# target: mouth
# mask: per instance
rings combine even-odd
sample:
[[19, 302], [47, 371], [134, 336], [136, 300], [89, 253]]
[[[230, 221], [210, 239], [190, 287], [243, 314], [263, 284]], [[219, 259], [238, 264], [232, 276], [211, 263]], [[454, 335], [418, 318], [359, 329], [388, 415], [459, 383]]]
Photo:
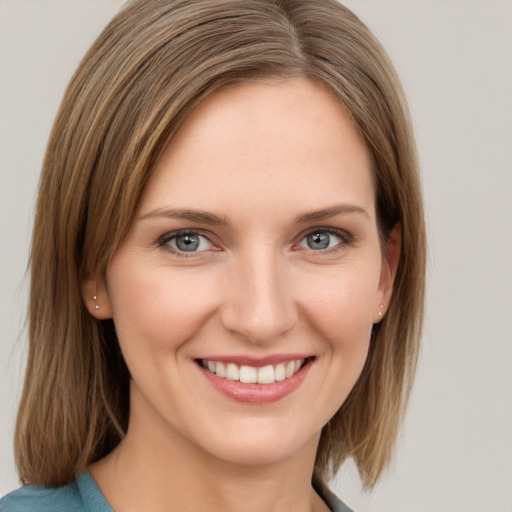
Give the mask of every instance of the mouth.
[[203, 359], [198, 360], [199, 364], [210, 372], [218, 377], [232, 381], [237, 381], [248, 384], [270, 384], [283, 381], [292, 377], [312, 358], [303, 358], [301, 359], [292, 359], [283, 361], [276, 364], [267, 364], [263, 366], [254, 366], [232, 362], [219, 361]]
[[240, 358], [224, 358], [196, 359], [195, 361], [203, 374], [213, 387], [226, 396], [239, 402], [263, 404], [279, 400], [290, 394], [299, 387], [305, 378], [315, 359], [314, 355], [309, 357], [292, 356], [287, 358], [281, 358], [277, 361], [264, 360], [256, 361]]

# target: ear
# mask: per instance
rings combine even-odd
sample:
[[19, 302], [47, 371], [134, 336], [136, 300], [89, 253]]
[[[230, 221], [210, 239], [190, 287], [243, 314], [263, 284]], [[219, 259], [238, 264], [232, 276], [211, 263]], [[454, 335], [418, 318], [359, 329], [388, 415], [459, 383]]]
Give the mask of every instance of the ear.
[[98, 278], [92, 273], [88, 273], [82, 280], [82, 296], [86, 307], [91, 315], [98, 320], [103, 320], [111, 318], [113, 316], [111, 304], [108, 296], [104, 278]]
[[379, 283], [376, 303], [374, 309], [374, 317], [373, 322], [377, 323], [382, 320], [388, 308], [391, 298], [395, 279], [399, 263], [402, 243], [401, 226], [398, 222], [390, 233], [387, 240], [387, 252], [383, 254], [382, 259], [381, 273]]

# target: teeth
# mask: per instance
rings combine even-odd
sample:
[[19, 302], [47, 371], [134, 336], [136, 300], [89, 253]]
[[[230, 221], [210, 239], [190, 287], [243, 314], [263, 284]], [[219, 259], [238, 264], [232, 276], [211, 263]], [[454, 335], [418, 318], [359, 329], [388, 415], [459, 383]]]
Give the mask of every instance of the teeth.
[[247, 383], [256, 383], [257, 381], [257, 369], [253, 367], [247, 366], [241, 366], [240, 369], [240, 382]]
[[226, 368], [225, 378], [229, 380], [239, 380], [240, 376], [239, 369], [237, 365], [232, 363], [227, 363]]
[[200, 364], [219, 377], [241, 382], [246, 383], [270, 384], [276, 382], [282, 381], [293, 376], [302, 366], [305, 363], [303, 359], [289, 361], [285, 363], [279, 363], [275, 365], [267, 365], [263, 367], [254, 367], [246, 365], [239, 366], [234, 363], [226, 363], [215, 361], [211, 361], [202, 359]]
[[226, 369], [224, 363], [220, 362], [216, 362], [215, 365], [215, 372], [217, 375], [217, 376], [225, 378], [226, 376]]
[[274, 375], [275, 381], [281, 381], [285, 379], [286, 378], [285, 369], [285, 365], [282, 363], [278, 363], [280, 364], [277, 364], [274, 371]]
[[272, 365], [268, 365], [257, 369], [257, 382], [261, 384], [267, 384], [275, 382], [275, 373], [274, 368]]

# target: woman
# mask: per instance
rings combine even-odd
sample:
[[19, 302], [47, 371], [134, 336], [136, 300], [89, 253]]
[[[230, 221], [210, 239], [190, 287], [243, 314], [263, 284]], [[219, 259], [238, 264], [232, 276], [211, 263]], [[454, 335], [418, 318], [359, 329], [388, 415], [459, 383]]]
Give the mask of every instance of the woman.
[[354, 457], [365, 487], [372, 488], [388, 462], [414, 374], [422, 318], [425, 248], [421, 195], [413, 137], [401, 88], [386, 54], [363, 24], [347, 9], [331, 0], [201, 0], [193, 1], [141, 0], [129, 3], [109, 24], [82, 61], [66, 92], [51, 135], [41, 177], [31, 256], [30, 353], [14, 443], [20, 476], [26, 486], [0, 500], [1, 510], [349, 510], [326, 489], [325, 483], [347, 457]]

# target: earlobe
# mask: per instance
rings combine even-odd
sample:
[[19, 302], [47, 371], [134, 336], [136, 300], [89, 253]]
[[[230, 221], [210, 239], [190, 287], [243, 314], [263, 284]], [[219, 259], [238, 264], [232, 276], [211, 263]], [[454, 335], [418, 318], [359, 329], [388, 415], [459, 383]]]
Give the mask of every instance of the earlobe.
[[112, 318], [112, 310], [109, 298], [107, 293], [104, 279], [96, 278], [94, 274], [90, 273], [82, 281], [82, 296], [85, 305], [90, 314], [96, 319], [101, 320]]
[[379, 286], [379, 291], [377, 300], [375, 306], [374, 323], [378, 323], [382, 320], [389, 305], [391, 298], [395, 279], [397, 272], [400, 259], [402, 242], [401, 226], [398, 222], [391, 231], [388, 237], [386, 252], [383, 256]]

